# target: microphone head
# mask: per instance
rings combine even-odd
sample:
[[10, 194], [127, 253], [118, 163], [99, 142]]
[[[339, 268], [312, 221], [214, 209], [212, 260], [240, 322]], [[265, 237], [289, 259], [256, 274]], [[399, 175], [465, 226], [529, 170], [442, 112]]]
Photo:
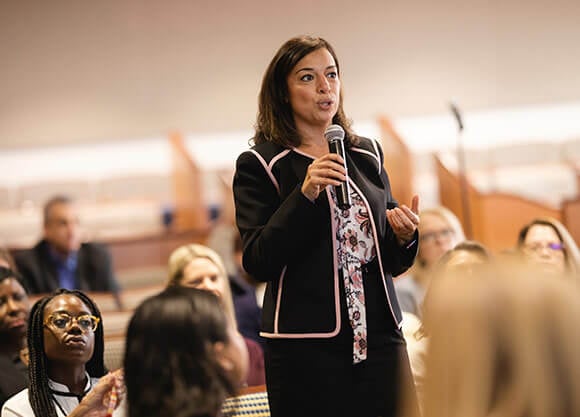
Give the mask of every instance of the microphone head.
[[463, 130], [463, 121], [461, 113], [458, 108], [454, 102], [449, 102], [449, 106], [458, 125], [459, 131]]
[[336, 124], [332, 124], [325, 129], [324, 135], [327, 141], [329, 142], [337, 140], [343, 141], [345, 136], [345, 134], [344, 130], [341, 126]]

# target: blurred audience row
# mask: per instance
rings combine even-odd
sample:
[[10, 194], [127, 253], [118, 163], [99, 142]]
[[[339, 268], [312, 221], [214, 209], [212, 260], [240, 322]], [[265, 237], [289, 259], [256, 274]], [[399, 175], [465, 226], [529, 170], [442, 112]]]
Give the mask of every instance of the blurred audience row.
[[403, 327], [416, 388], [424, 416], [569, 416], [580, 415], [580, 404], [573, 393], [580, 389], [580, 362], [573, 350], [580, 340], [571, 326], [580, 318], [580, 257], [576, 243], [562, 224], [555, 219], [537, 218], [525, 225], [518, 234], [516, 248], [493, 255], [479, 242], [466, 240], [458, 219], [447, 209], [439, 207], [421, 212], [419, 249], [415, 264], [410, 272], [394, 281], [405, 319]]
[[[81, 243], [74, 203], [64, 196], [49, 200], [44, 211], [44, 238], [35, 248], [18, 253], [14, 261], [7, 250], [0, 251], [0, 400], [2, 417], [79, 416], [220, 416], [225, 398], [236, 396], [241, 386], [260, 386], [265, 383], [263, 353], [258, 334], [260, 309], [254, 287], [240, 268], [237, 275], [229, 277], [220, 256], [207, 247], [194, 243], [177, 248], [168, 259], [168, 275], [165, 289], [141, 303], [133, 313], [127, 329], [122, 370], [107, 370], [104, 364], [105, 328], [108, 319], [87, 292], [102, 291], [120, 294], [106, 247], [91, 243]], [[539, 416], [570, 417], [580, 415], [580, 362], [576, 353], [580, 335], [573, 327], [580, 318], [579, 281], [580, 256], [574, 240], [560, 223], [552, 219], [534, 219], [515, 238], [517, 245], [514, 250], [492, 255], [481, 243], [466, 240], [458, 219], [449, 211], [441, 207], [422, 211], [419, 229], [420, 243], [416, 264], [407, 274], [396, 279], [397, 295], [405, 315], [404, 330], [423, 417], [504, 416], [508, 417]], [[27, 293], [48, 293], [30, 308]], [[241, 245], [235, 242], [236, 251], [241, 253]]]
[[[241, 336], [237, 329], [234, 305], [223, 265], [216, 253], [201, 245], [193, 244], [176, 249], [169, 259], [170, 274], [165, 290], [143, 302], [134, 313], [127, 330], [124, 364], [129, 398], [135, 398], [134, 409], [119, 408], [113, 415], [177, 415], [177, 411], [191, 410], [191, 415], [217, 415], [224, 399], [235, 394], [240, 386], [265, 384], [262, 347], [255, 341]], [[19, 273], [7, 267], [0, 267], [0, 401], [3, 405], [1, 416], [104, 416], [114, 405], [111, 399], [124, 397], [123, 372], [107, 373], [104, 364], [104, 329], [106, 320], [93, 300], [80, 290], [59, 289], [37, 301], [30, 310], [24, 283]], [[171, 401], [160, 401], [158, 393], [174, 394]]]

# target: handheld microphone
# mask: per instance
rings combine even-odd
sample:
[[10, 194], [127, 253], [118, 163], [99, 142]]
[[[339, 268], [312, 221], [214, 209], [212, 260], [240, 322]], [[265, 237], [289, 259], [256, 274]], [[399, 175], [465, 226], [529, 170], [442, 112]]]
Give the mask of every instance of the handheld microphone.
[[[329, 144], [330, 152], [340, 155], [344, 161], [344, 168], [347, 169], [344, 145], [345, 132], [341, 126], [335, 124], [331, 125], [325, 130], [324, 135]], [[346, 181], [335, 187], [336, 194], [339, 208], [343, 210], [349, 209], [352, 203], [350, 193], [350, 189], [348, 181], [348, 173]]]

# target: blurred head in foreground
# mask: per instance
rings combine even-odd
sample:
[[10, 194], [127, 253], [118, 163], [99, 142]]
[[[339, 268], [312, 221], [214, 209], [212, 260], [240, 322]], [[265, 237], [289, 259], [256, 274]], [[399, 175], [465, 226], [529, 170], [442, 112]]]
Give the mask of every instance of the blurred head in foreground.
[[423, 408], [426, 417], [571, 417], [580, 415], [580, 357], [577, 352], [580, 341], [580, 333], [575, 328], [580, 318], [579, 288], [573, 280], [560, 279], [535, 268], [494, 265], [489, 268], [479, 268], [469, 278], [451, 273], [442, 276], [432, 282], [429, 303], [423, 313], [430, 337], [426, 363], [427, 369]]

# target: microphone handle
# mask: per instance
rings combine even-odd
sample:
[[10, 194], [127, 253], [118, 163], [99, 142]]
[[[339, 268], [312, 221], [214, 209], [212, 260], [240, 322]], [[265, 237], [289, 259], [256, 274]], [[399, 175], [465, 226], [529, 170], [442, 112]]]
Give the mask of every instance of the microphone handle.
[[[346, 181], [335, 187], [338, 205], [340, 209], [345, 210], [349, 209], [352, 203], [350, 193], [350, 189], [347, 176]], [[346, 159], [345, 154], [344, 145], [342, 140], [331, 140], [329, 143], [330, 152], [335, 153], [339, 155], [343, 158], [344, 162], [344, 166], [346, 170]]]

